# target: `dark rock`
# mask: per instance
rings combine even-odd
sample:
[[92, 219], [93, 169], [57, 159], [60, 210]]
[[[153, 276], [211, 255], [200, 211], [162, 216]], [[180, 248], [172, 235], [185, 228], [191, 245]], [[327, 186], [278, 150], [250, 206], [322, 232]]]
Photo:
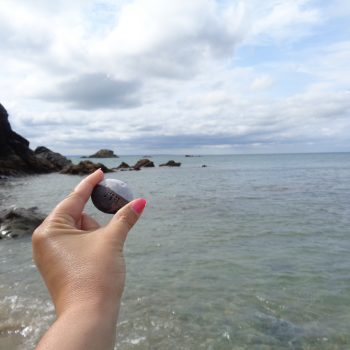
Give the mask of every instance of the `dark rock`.
[[202, 165], [202, 169], [203, 168], [207, 167], [207, 165]]
[[72, 164], [65, 167], [61, 172], [62, 174], [81, 175], [87, 175], [92, 173], [98, 169], [101, 168], [104, 173], [111, 172], [113, 171], [101, 163], [94, 163], [90, 161], [86, 160], [82, 161], [78, 164]]
[[87, 157], [81, 157], [84, 158], [118, 158], [118, 156], [114, 154], [115, 153], [111, 150], [106, 149], [102, 149], [100, 150], [94, 154]]
[[116, 168], [119, 169], [126, 169], [130, 168], [130, 167], [127, 163], [123, 162]]
[[5, 108], [0, 103], [0, 175], [10, 176], [40, 173], [46, 173], [55, 171], [55, 167], [51, 162], [46, 159], [37, 157], [33, 151], [29, 147], [29, 141], [20, 135], [13, 131], [8, 120], [8, 114]]
[[39, 159], [46, 160], [50, 162], [54, 167], [56, 171], [59, 171], [63, 169], [63, 168], [72, 164], [72, 162], [68, 159], [59, 153], [54, 152], [47, 148], [43, 146], [37, 147], [34, 152]]
[[154, 163], [148, 159], [144, 158], [146, 159], [141, 159], [133, 166], [134, 170], [139, 170], [143, 167], [155, 167]]
[[185, 155], [185, 157], [202, 157], [199, 155]]
[[126, 163], [124, 162], [123, 162], [117, 167], [115, 167], [110, 170], [117, 171], [128, 171], [135, 170], [135, 169]]
[[37, 211], [37, 207], [32, 207], [27, 209], [21, 208], [12, 207], [11, 209], [5, 209], [0, 211], [0, 239], [5, 238], [16, 238], [21, 237], [32, 234], [36, 227], [40, 225], [45, 218], [45, 216]]
[[158, 165], [161, 167], [164, 166], [173, 167], [177, 167], [181, 166], [181, 163], [179, 162], [175, 162], [174, 160], [170, 160], [166, 163]]

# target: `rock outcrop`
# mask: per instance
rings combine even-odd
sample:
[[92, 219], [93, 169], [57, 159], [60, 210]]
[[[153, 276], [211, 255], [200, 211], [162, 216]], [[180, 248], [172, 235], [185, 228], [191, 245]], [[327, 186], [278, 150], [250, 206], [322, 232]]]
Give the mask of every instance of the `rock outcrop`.
[[87, 175], [92, 173], [98, 169], [101, 168], [104, 173], [112, 172], [113, 170], [110, 169], [101, 163], [94, 163], [90, 161], [86, 160], [82, 161], [78, 164], [72, 164], [65, 167], [61, 172], [62, 174], [81, 175]]
[[37, 158], [33, 151], [29, 147], [29, 141], [12, 130], [11, 126], [8, 120], [8, 114], [5, 108], [0, 103], [0, 175], [5, 175], [7, 176], [28, 174], [35, 173], [45, 173], [54, 171], [54, 168], [50, 162]]
[[8, 114], [5, 108], [0, 103], [0, 175], [11, 176], [30, 174], [55, 172], [60, 170], [71, 161], [57, 153], [55, 153], [44, 147], [39, 147], [35, 152], [29, 148], [29, 141], [12, 130], [11, 126], [8, 120]]
[[55, 171], [59, 171], [68, 166], [72, 164], [72, 162], [64, 156], [59, 153], [51, 151], [51, 150], [43, 146], [41, 146], [36, 148], [34, 152], [38, 159], [49, 161], [52, 165], [54, 167]]
[[115, 171], [128, 171], [135, 170], [131, 167], [126, 162], [122, 162], [118, 167], [114, 167], [110, 169], [112, 170]]
[[87, 157], [86, 156], [80, 157], [83, 158], [118, 158], [118, 156], [114, 154], [115, 153], [111, 150], [106, 149], [102, 149], [100, 150], [94, 154]]
[[32, 207], [27, 209], [23, 208], [12, 207], [9, 209], [5, 209], [0, 211], [0, 239], [7, 238], [17, 238], [25, 236], [32, 234], [36, 227], [38, 227], [45, 218], [45, 215], [37, 211], [37, 207]]
[[179, 162], [175, 162], [174, 160], [170, 160], [166, 163], [158, 165], [161, 167], [165, 166], [172, 167], [177, 167], [181, 166], [181, 163]]
[[130, 165], [126, 164], [128, 163], [122, 162], [116, 169], [118, 170], [123, 169], [127, 169], [131, 168]]
[[154, 163], [148, 159], [146, 157], [145, 159], [141, 159], [133, 166], [134, 170], [139, 170], [143, 167], [155, 167]]

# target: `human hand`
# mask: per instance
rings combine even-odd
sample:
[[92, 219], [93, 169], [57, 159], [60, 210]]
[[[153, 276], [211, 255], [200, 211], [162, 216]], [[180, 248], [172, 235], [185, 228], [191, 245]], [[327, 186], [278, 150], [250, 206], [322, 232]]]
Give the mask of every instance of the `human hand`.
[[102, 227], [92, 218], [83, 213], [83, 209], [90, 196], [95, 185], [104, 179], [102, 170], [98, 170], [80, 182], [73, 192], [64, 199], [35, 231], [32, 238], [34, 259], [41, 273], [53, 300], [58, 318], [62, 315], [91, 309], [93, 314], [100, 313], [112, 322], [116, 322], [121, 297], [123, 292], [125, 279], [125, 264], [123, 254], [123, 246], [128, 233], [140, 216], [146, 204], [145, 199], [137, 199], [129, 203], [115, 214], [107, 225]]

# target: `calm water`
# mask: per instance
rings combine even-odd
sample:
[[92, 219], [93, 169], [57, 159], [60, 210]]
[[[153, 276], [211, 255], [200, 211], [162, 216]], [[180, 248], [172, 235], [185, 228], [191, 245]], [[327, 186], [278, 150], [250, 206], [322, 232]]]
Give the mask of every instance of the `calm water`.
[[[127, 281], [119, 323], [117, 349], [321, 349], [350, 349], [350, 154], [306, 154], [302, 155], [214, 156], [196, 158], [172, 157], [152, 157], [156, 165], [171, 158], [183, 162], [182, 168], [163, 168], [145, 169], [139, 172], [124, 172], [108, 175], [128, 182], [134, 190], [135, 195], [147, 198], [149, 203], [144, 215], [129, 237], [126, 245]], [[31, 349], [54, 318], [53, 309], [47, 293], [32, 261], [30, 239], [0, 241], [0, 349]], [[0, 184], [0, 208], [14, 205], [26, 207], [35, 206], [47, 213], [81, 178], [67, 175], [52, 174], [19, 179]], [[105, 165], [114, 166], [123, 160], [133, 164], [140, 157], [124, 157], [117, 160], [106, 160]], [[90, 203], [86, 210], [101, 222], [106, 222], [108, 216], [97, 212]]]

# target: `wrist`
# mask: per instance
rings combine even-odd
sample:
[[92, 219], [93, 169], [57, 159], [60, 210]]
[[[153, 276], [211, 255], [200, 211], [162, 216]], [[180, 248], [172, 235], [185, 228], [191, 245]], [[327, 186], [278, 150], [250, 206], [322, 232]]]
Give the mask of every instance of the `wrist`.
[[84, 316], [85, 315], [92, 318], [97, 320], [100, 318], [107, 321], [116, 323], [119, 311], [120, 304], [120, 300], [107, 300], [100, 298], [94, 297], [96, 298], [90, 298], [86, 300], [82, 300], [70, 302], [62, 303], [62, 305], [56, 305], [56, 312], [58, 319], [62, 315], [71, 314]]
[[38, 345], [37, 350], [56, 349], [82, 349], [86, 350], [105, 349], [113, 350], [116, 336], [116, 326], [117, 322], [118, 308], [108, 308], [106, 303], [91, 301], [88, 302], [79, 302], [72, 305], [57, 314], [57, 319], [44, 336]]

